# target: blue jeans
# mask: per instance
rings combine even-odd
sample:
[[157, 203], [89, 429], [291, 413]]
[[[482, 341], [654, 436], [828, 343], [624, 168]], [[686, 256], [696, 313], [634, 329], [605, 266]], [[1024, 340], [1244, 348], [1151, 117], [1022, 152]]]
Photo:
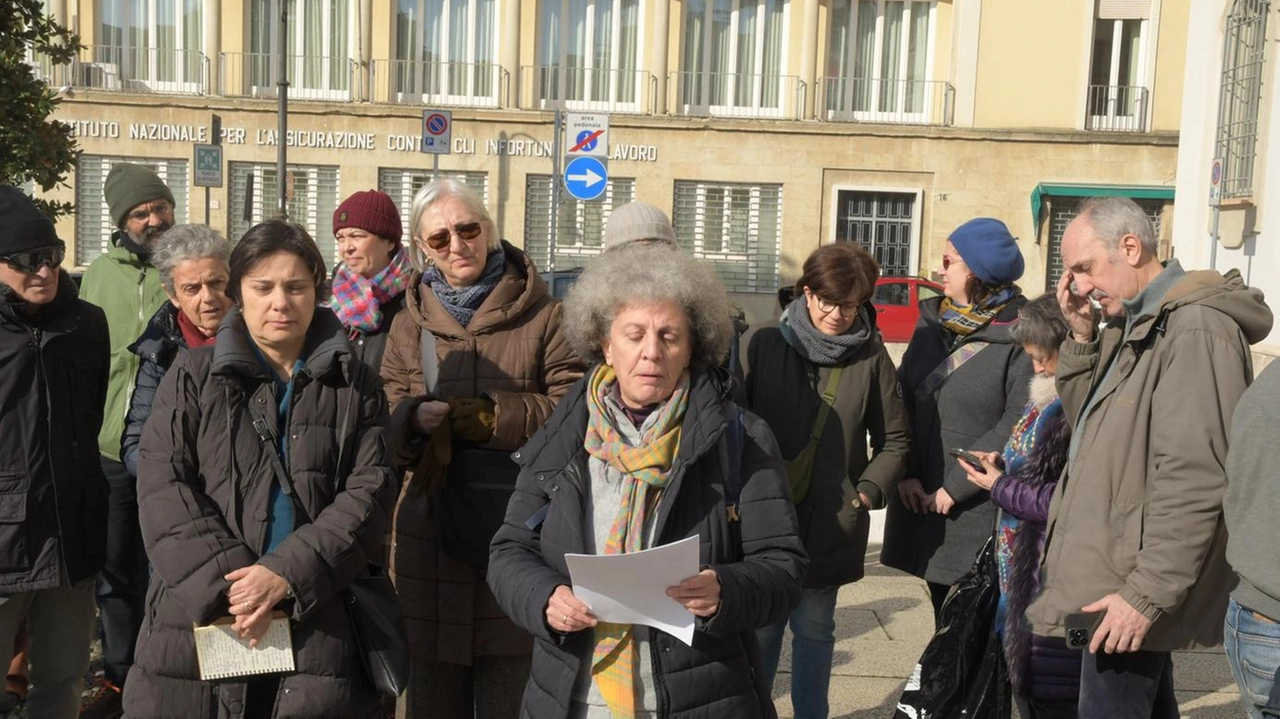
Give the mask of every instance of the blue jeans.
[[1224, 645], [1233, 676], [1238, 684], [1242, 702], [1251, 718], [1280, 717], [1280, 623], [1254, 612], [1231, 599], [1226, 616], [1224, 630]]
[[793, 635], [792, 648], [792, 673], [791, 694], [795, 719], [827, 719], [829, 712], [828, 693], [831, 674], [835, 637], [835, 609], [839, 587], [827, 587], [816, 589], [804, 589], [799, 603], [787, 619], [756, 631], [762, 654], [764, 675], [768, 685], [772, 687], [779, 663], [783, 638], [788, 621]]

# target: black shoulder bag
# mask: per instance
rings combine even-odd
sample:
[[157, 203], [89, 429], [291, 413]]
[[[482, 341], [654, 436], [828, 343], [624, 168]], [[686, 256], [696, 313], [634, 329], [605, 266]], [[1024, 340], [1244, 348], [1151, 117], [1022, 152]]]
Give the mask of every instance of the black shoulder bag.
[[[391, 697], [398, 697], [408, 685], [410, 661], [406, 630], [399, 600], [392, 582], [382, 567], [371, 564], [369, 574], [356, 577], [340, 594], [347, 611], [357, 649], [367, 678], [379, 693]], [[277, 481], [297, 512], [309, 524], [312, 520], [296, 495], [293, 483], [285, 469], [278, 452], [278, 441], [268, 422], [260, 417], [252, 421], [271, 463]], [[343, 442], [338, 463], [339, 472], [343, 471], [347, 424], [358, 403], [357, 376], [363, 364], [352, 357], [353, 374], [351, 386], [348, 390], [352, 398], [350, 410], [344, 415], [339, 436]]]

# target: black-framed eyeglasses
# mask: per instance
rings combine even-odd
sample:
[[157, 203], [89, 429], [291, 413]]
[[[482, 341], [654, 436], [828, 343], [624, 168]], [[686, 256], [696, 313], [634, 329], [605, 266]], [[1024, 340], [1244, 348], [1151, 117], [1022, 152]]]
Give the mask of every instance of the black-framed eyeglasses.
[[439, 251], [448, 247], [451, 241], [451, 235], [456, 234], [461, 240], [468, 241], [474, 239], [482, 233], [482, 223], [477, 222], [460, 223], [451, 228], [446, 227], [430, 235], [420, 238], [431, 250]]
[[34, 273], [38, 272], [41, 267], [46, 265], [52, 270], [56, 271], [65, 258], [65, 243], [60, 240], [58, 244], [3, 256], [0, 256], [0, 260], [14, 268], [23, 272]]
[[839, 309], [841, 316], [850, 317], [855, 315], [861, 303], [859, 302], [833, 303], [823, 299], [811, 290], [806, 289], [810, 297], [814, 299], [821, 314], [827, 315]]

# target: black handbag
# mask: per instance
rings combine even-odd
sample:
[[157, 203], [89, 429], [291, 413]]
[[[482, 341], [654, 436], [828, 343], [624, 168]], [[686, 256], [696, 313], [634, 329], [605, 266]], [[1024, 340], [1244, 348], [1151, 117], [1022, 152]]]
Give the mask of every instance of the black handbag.
[[[349, 619], [353, 636], [366, 677], [379, 693], [389, 697], [398, 697], [408, 686], [410, 660], [406, 629], [399, 599], [391, 580], [380, 566], [370, 564], [368, 574], [356, 577], [340, 594]], [[278, 452], [278, 443], [269, 423], [259, 416], [253, 422], [278, 482], [294, 508], [307, 524], [312, 521], [296, 495], [293, 482], [284, 468]], [[355, 377], [349, 390], [353, 412], [358, 401]], [[345, 438], [350, 411], [343, 417], [343, 426], [339, 436]], [[338, 468], [343, 468], [345, 454], [345, 442], [339, 453]], [[364, 366], [359, 360], [353, 360], [352, 365], [357, 368]]]
[[1012, 696], [1002, 644], [995, 627], [995, 617], [1000, 596], [995, 555], [995, 540], [992, 536], [979, 553], [971, 570], [954, 585], [940, 609], [937, 631], [925, 649], [897, 705], [893, 719], [1009, 719], [1012, 714]]
[[435, 520], [441, 551], [450, 558], [478, 569], [487, 569], [491, 541], [504, 522], [506, 509], [514, 490], [519, 471], [509, 452], [464, 446], [455, 449], [445, 479], [434, 492]]

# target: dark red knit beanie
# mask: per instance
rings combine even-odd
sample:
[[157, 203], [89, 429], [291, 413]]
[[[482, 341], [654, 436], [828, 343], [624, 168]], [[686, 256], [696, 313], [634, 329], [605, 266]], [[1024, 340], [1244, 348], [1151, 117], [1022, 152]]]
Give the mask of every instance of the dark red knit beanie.
[[401, 218], [394, 202], [386, 193], [376, 190], [368, 190], [354, 193], [339, 205], [333, 216], [333, 231], [335, 236], [339, 230], [346, 228], [356, 228], [364, 230], [392, 242], [399, 243], [402, 235]]

